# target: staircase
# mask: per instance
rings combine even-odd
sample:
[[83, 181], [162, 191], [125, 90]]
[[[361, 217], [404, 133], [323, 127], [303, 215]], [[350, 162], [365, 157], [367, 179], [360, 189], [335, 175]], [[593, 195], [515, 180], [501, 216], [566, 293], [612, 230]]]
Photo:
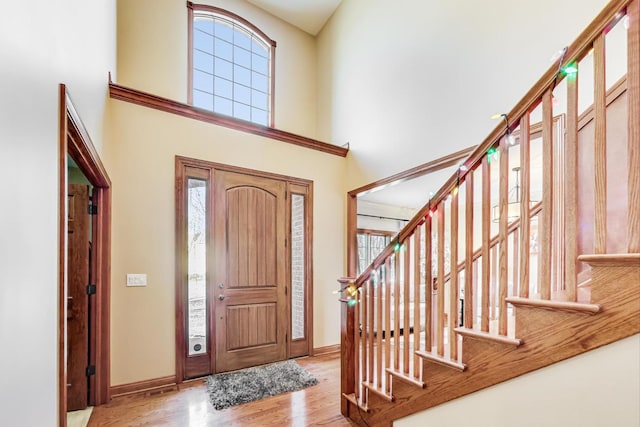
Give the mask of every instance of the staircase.
[[[506, 125], [497, 127], [359, 277], [355, 277], [355, 222], [349, 218], [349, 276], [339, 280], [342, 289], [341, 372], [342, 414], [360, 425], [389, 426], [398, 419], [619, 340], [640, 333], [640, 0], [613, 0], [606, 7], [504, 119]], [[624, 21], [627, 35], [627, 72], [624, 78], [607, 92], [605, 34]], [[578, 82], [587, 87], [593, 86], [593, 106], [579, 115]], [[580, 67], [587, 55], [593, 55], [593, 78], [581, 81]], [[514, 169], [518, 174], [518, 198], [510, 199]], [[556, 97], [566, 97], [566, 110], [554, 111]], [[607, 169], [607, 154], [616, 156], [616, 167]]]

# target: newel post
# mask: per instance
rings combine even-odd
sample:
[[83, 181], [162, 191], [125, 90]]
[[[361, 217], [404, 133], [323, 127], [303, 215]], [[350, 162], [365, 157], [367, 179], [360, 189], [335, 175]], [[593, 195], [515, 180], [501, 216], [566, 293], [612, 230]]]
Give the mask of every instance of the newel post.
[[[349, 401], [343, 397], [355, 392], [355, 340], [354, 335], [355, 327], [355, 307], [344, 302], [341, 302], [341, 339], [340, 343], [341, 349], [341, 412], [343, 416], [349, 417]], [[341, 289], [345, 289], [349, 284], [354, 282], [355, 278], [340, 278], [338, 280]]]

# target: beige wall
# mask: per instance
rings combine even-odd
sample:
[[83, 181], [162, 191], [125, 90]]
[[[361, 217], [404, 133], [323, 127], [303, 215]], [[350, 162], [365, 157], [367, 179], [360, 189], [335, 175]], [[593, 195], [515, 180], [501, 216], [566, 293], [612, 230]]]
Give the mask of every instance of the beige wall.
[[[338, 303], [331, 291], [337, 287], [336, 278], [342, 275], [344, 251], [344, 189], [345, 159], [204, 123], [186, 119], [112, 100], [110, 111], [111, 126], [106, 162], [114, 184], [112, 252], [112, 385], [171, 375], [175, 372], [174, 211], [174, 156], [180, 155], [314, 180], [314, 347], [335, 344], [339, 341]], [[185, 103], [187, 96], [187, 10], [185, 2], [173, 0], [118, 0], [118, 83]], [[277, 42], [276, 54], [275, 123], [277, 128], [312, 137], [316, 136], [316, 38], [245, 2], [226, 0], [207, 0], [201, 2], [223, 8], [244, 17]], [[148, 273], [149, 285], [145, 288], [125, 288], [125, 273]]]
[[[311, 150], [118, 101], [111, 100], [110, 105], [112, 124], [104, 160], [113, 180], [112, 284], [111, 323], [112, 374], [111, 381], [115, 385], [170, 375], [175, 373], [175, 274], [175, 249], [174, 157], [179, 155], [313, 180], [314, 184], [314, 278], [314, 347], [339, 343], [339, 303], [332, 291], [337, 288], [336, 278], [342, 276], [344, 229], [344, 189], [345, 159]], [[147, 273], [149, 286], [141, 288], [125, 288], [126, 273]]]
[[364, 0], [344, 0], [318, 37], [318, 137], [340, 144], [350, 142], [351, 153], [348, 165], [348, 188], [352, 189], [482, 141], [497, 124], [489, 116], [510, 110], [551, 64], [552, 55], [573, 40], [606, 4], [607, 0], [528, 1], [515, 4], [507, 0], [467, 1], [436, 1], [400, 0], [392, 2]]
[[99, 151], [101, 147], [108, 71], [115, 71], [115, 35], [116, 17], [115, 2], [111, 0], [63, 0], [57, 1], [35, 0], [30, 2], [3, 2], [0, 17], [0, 157], [0, 300], [0, 374], [3, 383], [0, 388], [1, 424], [9, 426], [53, 426], [57, 425], [58, 301], [58, 83], [67, 84], [79, 113]]
[[470, 417], [474, 417], [473, 426], [510, 427], [516, 425], [520, 427], [536, 427], [540, 426], [555, 427], [571, 426], [598, 427], [604, 426], [635, 427], [640, 424], [640, 374], [640, 334], [620, 341], [497, 385], [397, 421], [393, 425], [399, 427], [424, 426], [453, 427], [469, 424]]
[[[118, 83], [185, 103], [187, 96], [187, 9], [185, 0], [118, 0]], [[314, 37], [244, 1], [232, 0], [201, 0], [195, 3], [214, 5], [240, 15], [259, 28], [277, 43], [276, 53], [275, 92], [275, 127], [310, 137], [316, 137], [316, 42]]]

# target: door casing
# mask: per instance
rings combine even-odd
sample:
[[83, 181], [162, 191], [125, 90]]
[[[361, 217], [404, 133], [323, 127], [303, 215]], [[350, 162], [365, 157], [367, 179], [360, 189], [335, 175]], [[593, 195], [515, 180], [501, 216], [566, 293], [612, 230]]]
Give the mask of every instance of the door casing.
[[59, 256], [58, 279], [58, 426], [66, 427], [67, 398], [66, 387], [67, 381], [65, 355], [66, 347], [66, 314], [67, 272], [67, 211], [68, 155], [72, 158], [94, 188], [94, 202], [98, 207], [98, 212], [93, 218], [93, 266], [96, 291], [91, 317], [90, 364], [95, 366], [95, 375], [89, 376], [89, 404], [100, 405], [109, 402], [110, 350], [109, 340], [110, 334], [110, 303], [110, 268], [111, 183], [105, 168], [64, 84], [59, 84], [59, 105], [58, 194], [58, 252]]
[[[209, 317], [209, 333], [207, 358], [191, 359], [187, 364], [187, 342], [186, 323], [187, 303], [186, 288], [187, 284], [186, 231], [186, 197], [184, 189], [188, 178], [208, 179], [209, 192], [213, 191], [214, 171], [221, 171], [279, 180], [286, 183], [287, 191], [286, 229], [290, 231], [290, 208], [291, 194], [301, 194], [305, 196], [305, 320], [305, 338], [297, 341], [289, 339], [286, 348], [286, 358], [312, 354], [313, 344], [313, 323], [312, 319], [313, 295], [312, 243], [313, 219], [313, 182], [309, 180], [195, 159], [178, 156], [175, 159], [176, 173], [176, 313], [175, 317], [176, 327], [176, 379], [178, 383], [190, 378], [216, 372], [215, 359], [215, 331], [210, 320], [215, 318], [215, 305], [213, 301], [212, 276], [208, 270], [207, 286]], [[285, 272], [287, 286], [290, 290], [290, 254], [287, 253]], [[211, 213], [208, 220], [208, 229], [213, 230], [215, 217]], [[289, 320], [291, 316], [291, 291], [287, 296]], [[291, 338], [291, 325], [288, 324], [288, 333]], [[210, 266], [215, 266], [215, 260], [211, 261]], [[209, 202], [210, 208], [213, 202]]]

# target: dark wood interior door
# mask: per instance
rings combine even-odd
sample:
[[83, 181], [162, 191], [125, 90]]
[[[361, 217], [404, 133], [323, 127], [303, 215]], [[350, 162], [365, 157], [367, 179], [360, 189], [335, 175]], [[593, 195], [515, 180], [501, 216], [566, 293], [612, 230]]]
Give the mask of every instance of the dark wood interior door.
[[286, 347], [289, 316], [286, 295], [286, 244], [285, 240], [286, 208], [286, 183], [282, 181], [216, 170], [214, 177], [214, 227], [215, 265], [213, 291], [215, 342], [215, 371], [221, 372], [269, 363], [286, 359]]
[[89, 188], [85, 185], [69, 184], [68, 189], [68, 258], [67, 337], [67, 411], [87, 408], [88, 390], [87, 370], [89, 355], [89, 297], [87, 293], [87, 287], [89, 283], [89, 242], [90, 238], [89, 229], [90, 218], [89, 211]]

